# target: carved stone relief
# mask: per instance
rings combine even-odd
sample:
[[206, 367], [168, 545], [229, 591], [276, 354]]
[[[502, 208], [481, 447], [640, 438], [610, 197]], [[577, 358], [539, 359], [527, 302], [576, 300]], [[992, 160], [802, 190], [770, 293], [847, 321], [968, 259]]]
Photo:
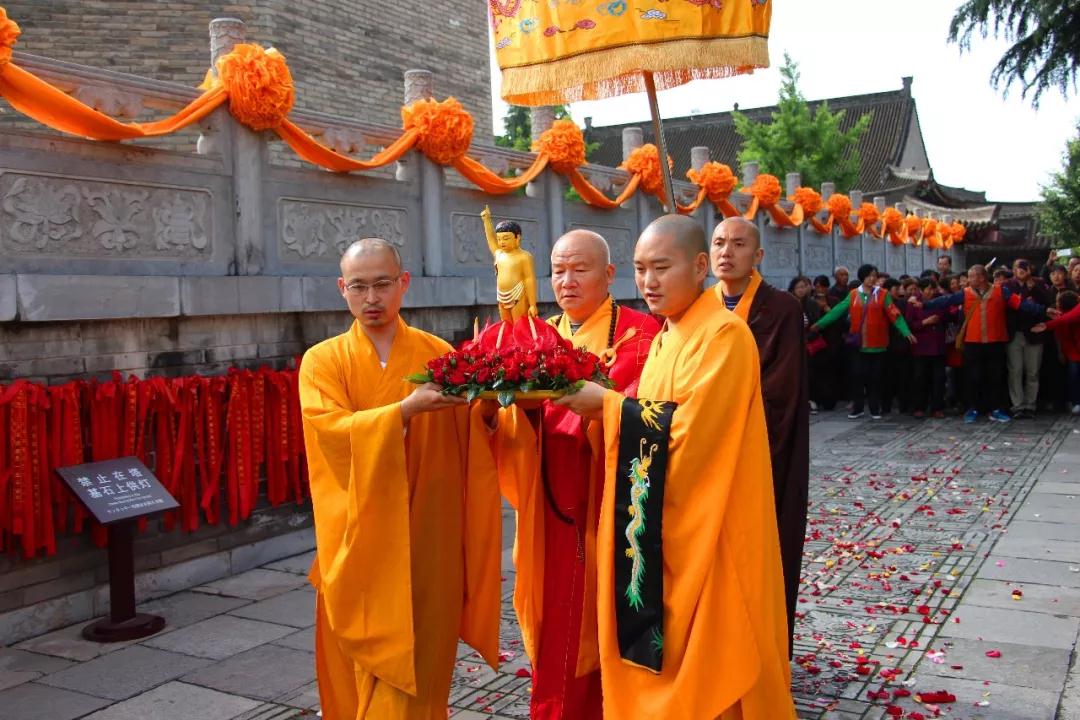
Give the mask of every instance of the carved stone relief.
[[837, 265], [841, 265], [848, 268], [852, 275], [862, 262], [862, 258], [860, 248], [852, 245], [840, 246], [837, 251]]
[[820, 244], [809, 244], [806, 248], [806, 261], [804, 270], [808, 273], [828, 273], [831, 259], [831, 253], [829, 248]]
[[798, 264], [798, 250], [794, 242], [773, 239], [765, 237], [765, 258], [763, 265], [770, 270], [797, 272]]
[[148, 185], [140, 185], [26, 173], [0, 172], [0, 248], [13, 255], [137, 258], [195, 258], [210, 256], [212, 242], [211, 195], [207, 191]]
[[[479, 214], [461, 213], [451, 213], [452, 247], [452, 259], [457, 265], [465, 267], [490, 267], [494, 261], [487, 245], [483, 224]], [[513, 220], [522, 227], [522, 247], [533, 254], [535, 259], [537, 244], [541, 230], [540, 223], [535, 219], [497, 215], [492, 219], [496, 225], [503, 220]]]
[[617, 272], [621, 275], [629, 271], [633, 261], [633, 251], [635, 243], [630, 228], [580, 223], [570, 223], [570, 229], [585, 229], [600, 233], [608, 243], [611, 253], [611, 261], [618, 268]]
[[352, 205], [288, 198], [281, 198], [279, 202], [280, 237], [279, 250], [283, 260], [337, 260], [350, 243], [364, 237], [378, 237], [386, 240], [398, 248], [407, 263], [409, 259], [405, 242], [406, 236], [407, 214], [404, 208]]

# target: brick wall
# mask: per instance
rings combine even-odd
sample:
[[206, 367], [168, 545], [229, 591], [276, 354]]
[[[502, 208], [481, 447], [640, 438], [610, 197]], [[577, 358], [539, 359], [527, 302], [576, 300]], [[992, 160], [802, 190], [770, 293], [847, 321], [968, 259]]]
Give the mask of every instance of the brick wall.
[[487, 141], [492, 131], [486, 5], [475, 0], [405, 1], [390, 5], [372, 0], [268, 0], [248, 3], [129, 0], [9, 0], [3, 5], [24, 30], [16, 48], [30, 53], [192, 86], [201, 82], [209, 62], [208, 22], [215, 17], [236, 17], [246, 21], [248, 41], [275, 46], [286, 55], [297, 86], [297, 107], [374, 122], [399, 125], [404, 71], [415, 67], [436, 71], [436, 95], [457, 97], [475, 117], [477, 139]]

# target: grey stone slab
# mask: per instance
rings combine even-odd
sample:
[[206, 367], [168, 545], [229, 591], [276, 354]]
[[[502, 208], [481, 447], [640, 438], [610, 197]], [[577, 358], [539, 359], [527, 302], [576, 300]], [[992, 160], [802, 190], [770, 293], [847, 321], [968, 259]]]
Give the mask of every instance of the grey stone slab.
[[283, 637], [293, 632], [294, 628], [224, 615], [220, 615], [175, 631], [156, 636], [147, 640], [143, 644], [156, 648], [200, 657], [220, 660]]
[[0, 275], [0, 322], [6, 322], [14, 319], [17, 311], [16, 292], [16, 280], [14, 275]]
[[166, 619], [166, 629], [178, 629], [206, 619], [241, 607], [252, 602], [246, 599], [186, 591], [148, 602], [140, 606], [140, 611], [160, 615]]
[[3, 712], [2, 718], [13, 720], [72, 720], [83, 716], [109, 704], [109, 700], [59, 688], [50, 687], [33, 682], [28, 682], [0, 692], [0, 706]]
[[233, 720], [260, 707], [261, 702], [181, 682], [173, 681], [91, 715], [85, 720]]
[[949, 622], [942, 627], [939, 636], [1032, 645], [1052, 648], [1071, 649], [1076, 639], [1080, 619], [1050, 616], [1043, 613], [1028, 612], [1023, 610], [983, 607], [962, 603], [952, 612], [952, 618], [959, 618], [960, 622]]
[[[210, 582], [227, 577], [230, 571], [228, 553], [220, 552], [211, 555], [207, 555], [171, 565], [140, 573], [136, 577], [136, 599], [142, 602], [169, 595]], [[96, 615], [105, 615], [109, 609], [108, 586], [103, 586], [96, 591], [94, 599]]]
[[[1064, 685], [1070, 658], [1071, 650], [1009, 643], [991, 642], [953, 638], [946, 652], [946, 662], [942, 664], [924, 662], [918, 667], [921, 673], [945, 677], [1006, 683], [1010, 685], [1059, 692]], [[1000, 658], [987, 657], [986, 652], [996, 650], [1002, 654]]]
[[305, 628], [313, 626], [315, 621], [315, 595], [302, 589], [292, 591], [236, 609], [229, 614], [241, 617], [300, 628]]
[[186, 675], [183, 681], [213, 689], [263, 700], [273, 700], [290, 694], [315, 680], [314, 654], [276, 645], [264, 645], [236, 655], [224, 661]]
[[307, 583], [307, 579], [291, 573], [256, 568], [245, 572], [194, 588], [197, 592], [201, 592], [257, 600], [263, 600], [289, 591]]
[[18, 314], [23, 321], [91, 320], [96, 319], [170, 317], [178, 316], [181, 310], [179, 277], [80, 275], [21, 275], [17, 276]]
[[303, 285], [302, 278], [296, 277], [281, 277], [281, 312], [298, 312], [303, 310]]
[[139, 641], [135, 640], [112, 643], [100, 643], [87, 640], [82, 636], [82, 629], [95, 620], [65, 627], [20, 643], [15, 647], [24, 650], [79, 662], [86, 662], [103, 655], [118, 651]]
[[1025, 501], [1017, 513], [1016, 519], [1029, 520], [1036, 520], [1044, 522], [1072, 523], [1080, 516], [1080, 498], [1071, 498], [1055, 494], [1032, 492]]
[[234, 276], [226, 277], [198, 277], [188, 276], [180, 279], [181, 313], [186, 316], [219, 315], [233, 315], [239, 313], [238, 278]]
[[51, 631], [56, 628], [70, 625], [91, 618], [93, 613], [94, 591], [85, 591], [45, 601], [0, 615], [0, 645], [10, 644]]
[[1070, 482], [1055, 481], [1051, 482], [1040, 482], [1033, 490], [1034, 493], [1050, 494], [1057, 495], [1063, 495], [1069, 498], [1073, 498], [1080, 497], [1080, 482]]
[[1080, 541], [1080, 522], [1067, 523], [1045, 522], [1038, 520], [1013, 520], [1009, 524], [1003, 537], [1014, 538], [1047, 539], [1057, 540]]
[[308, 652], [315, 652], [314, 632], [314, 628], [307, 628], [294, 633], [278, 640], [274, 641], [274, 644]]
[[476, 281], [472, 278], [442, 278], [413, 276], [411, 282], [410, 287], [403, 300], [403, 307], [412, 308], [450, 306], [471, 306], [476, 304]]
[[1061, 540], [1048, 538], [1019, 537], [1006, 534], [996, 543], [993, 554], [1004, 557], [1057, 560], [1074, 564], [1080, 561], [1080, 541]]
[[308, 311], [345, 310], [347, 305], [337, 288], [336, 277], [306, 276], [302, 278], [303, 310]]
[[51, 686], [115, 700], [127, 699], [163, 683], [210, 664], [211, 660], [136, 645], [46, 676], [40, 682]]
[[287, 533], [233, 548], [230, 552], [230, 561], [233, 572], [240, 572], [264, 565], [277, 560], [313, 550], [315, 546], [314, 527], [306, 527]]
[[1080, 569], [1080, 565], [1047, 560], [1020, 559], [989, 555], [978, 574], [982, 578], [1027, 583], [1034, 583], [1072, 587], [1080, 587]]
[[316, 552], [312, 551], [286, 558], [263, 566], [263, 568], [302, 575], [306, 577], [310, 571]]
[[1080, 653], [1074, 653], [1059, 706], [1059, 714], [1057, 720], [1080, 720]]
[[280, 312], [282, 303], [281, 278], [269, 276], [240, 276], [236, 278], [239, 309], [240, 314]]
[[320, 700], [318, 686], [317, 682], [312, 682], [296, 690], [281, 696], [276, 699], [277, 703], [283, 704], [308, 710], [318, 710], [320, 706]]
[[59, 671], [72, 666], [73, 663], [66, 660], [41, 654], [8, 648], [0, 648], [0, 690], [8, 689], [17, 685], [34, 680], [46, 674]]
[[[986, 686], [981, 680], [974, 680], [929, 676], [919, 673], [915, 678], [914, 688], [928, 691], [945, 690], [956, 695], [956, 703], [940, 706], [947, 709], [949, 720], [1055, 720], [1055, 716], [1059, 693], [1050, 691], [992, 682]], [[907, 699], [899, 704], [907, 710], [917, 710], [929, 716], [925, 709]], [[986, 706], [977, 706], [982, 702], [988, 702]]]
[[[973, 581], [963, 596], [963, 603], [972, 605], [1013, 609], [1074, 617], [1080, 617], [1080, 588], [1038, 584], [1034, 583], [1016, 583], [978, 578]], [[1013, 600], [1012, 593], [1014, 589], [1019, 589], [1022, 594], [1018, 600]]]

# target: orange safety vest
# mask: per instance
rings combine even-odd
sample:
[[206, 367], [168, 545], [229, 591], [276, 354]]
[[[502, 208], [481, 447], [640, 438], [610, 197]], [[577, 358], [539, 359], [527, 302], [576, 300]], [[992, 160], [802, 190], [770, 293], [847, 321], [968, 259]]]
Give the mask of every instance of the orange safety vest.
[[986, 295], [981, 295], [971, 287], [965, 288], [964, 307], [965, 326], [964, 343], [982, 343], [1005, 342], [1009, 340], [1006, 323], [1006, 303], [1000, 286], [994, 285]]
[[[850, 292], [849, 314], [850, 318], [850, 333], [857, 333], [862, 332], [862, 348], [874, 349], [887, 347], [889, 342], [889, 323], [900, 313], [895, 305], [885, 306], [886, 291], [880, 288], [874, 288], [870, 295], [869, 302], [864, 306], [860, 289], [856, 288]], [[869, 313], [863, 326], [863, 312]]]

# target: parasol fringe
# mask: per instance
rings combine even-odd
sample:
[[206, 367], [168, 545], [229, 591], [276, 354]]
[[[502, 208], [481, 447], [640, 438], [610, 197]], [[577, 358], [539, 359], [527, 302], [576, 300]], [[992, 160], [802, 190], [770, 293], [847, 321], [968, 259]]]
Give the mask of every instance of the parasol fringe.
[[[719, 79], [747, 73], [769, 66], [767, 37], [749, 36], [738, 38], [695, 38], [669, 41], [654, 45], [635, 45], [603, 49], [547, 62], [515, 67], [507, 67], [502, 69], [502, 98], [508, 103], [527, 106], [550, 105], [606, 98], [646, 90], [641, 71], [652, 70], [658, 91], [671, 88], [696, 79]], [[579, 80], [573, 87], [562, 87], [569, 77]]]

